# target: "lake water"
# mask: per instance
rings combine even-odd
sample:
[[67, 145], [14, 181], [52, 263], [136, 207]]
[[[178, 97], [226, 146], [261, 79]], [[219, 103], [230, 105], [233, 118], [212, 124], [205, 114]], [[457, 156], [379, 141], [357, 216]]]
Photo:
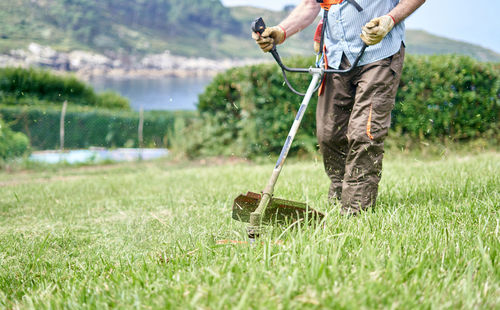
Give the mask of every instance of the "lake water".
[[134, 110], [139, 110], [142, 106], [144, 110], [195, 110], [198, 100], [198, 96], [211, 81], [212, 77], [185, 77], [181, 78], [177, 77], [147, 78], [118, 78], [99, 77], [92, 78], [89, 82], [98, 93], [105, 90], [113, 90], [130, 100], [131, 105]]

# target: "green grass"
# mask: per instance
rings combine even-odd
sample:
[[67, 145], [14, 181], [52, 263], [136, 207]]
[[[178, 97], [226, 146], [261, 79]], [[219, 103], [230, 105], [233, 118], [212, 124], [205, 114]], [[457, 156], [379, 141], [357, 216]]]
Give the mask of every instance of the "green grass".
[[340, 218], [337, 209], [326, 205], [327, 180], [320, 162], [291, 162], [286, 165], [277, 186], [276, 196], [304, 201], [328, 214], [324, 228], [272, 229], [255, 245], [216, 245], [217, 240], [228, 239], [245, 240], [245, 225], [230, 219], [231, 202], [237, 194], [249, 190], [260, 191], [271, 173], [273, 163], [208, 165], [196, 163], [171, 164], [165, 161], [92, 167], [62, 168], [0, 173], [0, 308], [107, 308], [294, 309], [337, 308], [344, 309], [403, 308], [450, 309], [463, 308], [494, 309], [500, 305], [499, 213], [500, 195], [500, 153], [485, 153], [478, 155], [458, 156], [436, 159], [425, 159], [408, 156], [388, 158], [385, 163], [378, 208], [357, 218]]

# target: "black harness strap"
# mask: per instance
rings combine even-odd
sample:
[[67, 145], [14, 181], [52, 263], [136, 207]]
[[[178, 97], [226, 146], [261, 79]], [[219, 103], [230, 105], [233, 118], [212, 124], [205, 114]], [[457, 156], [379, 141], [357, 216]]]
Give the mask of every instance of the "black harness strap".
[[355, 7], [359, 13], [360, 12], [364, 10], [363, 9], [355, 0], [344, 0], [347, 1], [349, 3], [350, 3], [355, 6]]

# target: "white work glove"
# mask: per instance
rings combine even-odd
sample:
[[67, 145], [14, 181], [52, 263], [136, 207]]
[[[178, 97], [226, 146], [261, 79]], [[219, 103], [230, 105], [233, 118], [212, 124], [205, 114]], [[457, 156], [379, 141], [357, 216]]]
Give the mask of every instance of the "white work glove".
[[274, 45], [282, 44], [286, 38], [286, 34], [284, 30], [281, 26], [270, 27], [265, 29], [261, 36], [259, 33], [253, 32], [252, 37], [264, 52], [268, 52], [272, 49]]
[[379, 17], [373, 19], [365, 25], [362, 29], [361, 39], [368, 45], [373, 45], [378, 43], [394, 28], [395, 22], [393, 18], [387, 14], [383, 16]]

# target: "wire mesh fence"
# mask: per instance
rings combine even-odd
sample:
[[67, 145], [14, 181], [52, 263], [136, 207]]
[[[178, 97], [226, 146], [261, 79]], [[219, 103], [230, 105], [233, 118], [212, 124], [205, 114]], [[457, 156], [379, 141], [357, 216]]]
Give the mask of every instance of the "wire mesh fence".
[[132, 111], [110, 110], [73, 105], [66, 100], [62, 105], [44, 106], [0, 106], [0, 114], [13, 130], [22, 132], [28, 136], [32, 150], [78, 149], [91, 147], [114, 148], [125, 147], [132, 148], [144, 147], [155, 148], [167, 148], [174, 133], [175, 122], [189, 116], [190, 112], [176, 111]]

